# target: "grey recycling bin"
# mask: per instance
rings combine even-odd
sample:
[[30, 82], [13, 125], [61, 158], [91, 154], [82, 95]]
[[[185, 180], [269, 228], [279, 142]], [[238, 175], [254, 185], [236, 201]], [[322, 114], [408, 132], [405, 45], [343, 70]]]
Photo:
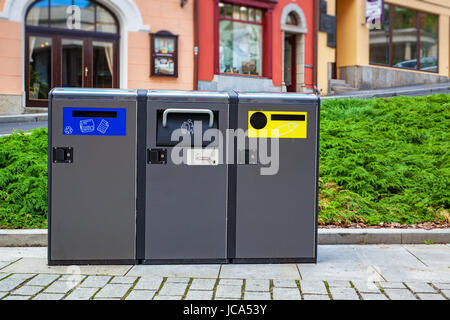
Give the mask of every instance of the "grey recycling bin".
[[271, 147], [271, 139], [279, 138], [279, 164], [278, 173], [273, 175], [261, 175], [260, 169], [268, 166], [261, 163], [258, 151], [248, 147], [238, 151], [237, 171], [230, 178], [231, 183], [235, 183], [235, 212], [229, 212], [230, 217], [234, 222], [235, 228], [229, 250], [229, 256], [233, 262], [316, 262], [317, 232], [318, 156], [319, 110], [320, 99], [314, 95], [296, 94], [240, 93], [235, 124], [239, 128], [249, 131], [247, 143], [252, 139], [259, 143], [265, 142]]
[[[224, 160], [225, 155], [219, 144], [219, 138], [214, 136], [208, 137], [207, 129], [219, 130], [224, 137], [228, 124], [228, 94], [222, 93], [167, 91], [149, 91], [147, 105], [146, 142], [147, 158], [146, 162], [145, 207], [145, 216], [138, 216], [138, 226], [145, 226], [138, 248], [138, 257], [144, 263], [227, 262], [227, 165]], [[176, 160], [172, 155], [176, 144], [186, 138], [184, 144], [185, 148], [180, 159]], [[179, 129], [180, 137], [172, 140], [172, 133]]]
[[136, 256], [136, 140], [137, 90], [115, 90], [62, 88], [52, 90], [49, 97], [49, 194], [49, 235], [48, 258], [49, 264], [124, 263], [134, 263]]

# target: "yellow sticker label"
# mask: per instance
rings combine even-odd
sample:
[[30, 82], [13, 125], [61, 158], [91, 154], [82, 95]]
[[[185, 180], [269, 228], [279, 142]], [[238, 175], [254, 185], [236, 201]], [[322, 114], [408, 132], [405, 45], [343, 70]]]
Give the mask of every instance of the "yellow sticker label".
[[307, 138], [307, 112], [293, 112], [271, 111], [248, 111], [248, 137], [253, 138]]

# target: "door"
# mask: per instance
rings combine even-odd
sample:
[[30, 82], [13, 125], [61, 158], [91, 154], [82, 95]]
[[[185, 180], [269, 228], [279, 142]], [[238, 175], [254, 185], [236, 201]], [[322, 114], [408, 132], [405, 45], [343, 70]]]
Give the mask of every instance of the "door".
[[284, 41], [284, 80], [286, 87], [287, 92], [296, 92], [296, 67], [297, 63], [296, 58], [296, 35], [286, 35]]

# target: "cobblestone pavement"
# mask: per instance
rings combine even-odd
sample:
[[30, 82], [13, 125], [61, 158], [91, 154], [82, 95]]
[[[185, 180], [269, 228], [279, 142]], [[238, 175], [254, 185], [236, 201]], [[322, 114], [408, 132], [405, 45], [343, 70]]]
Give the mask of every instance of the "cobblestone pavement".
[[319, 246], [318, 264], [200, 265], [150, 265], [128, 266], [63, 266], [47, 267], [46, 262], [46, 248], [0, 248], [0, 299], [7, 300], [153, 300], [331, 300], [450, 300], [450, 245], [351, 245]]

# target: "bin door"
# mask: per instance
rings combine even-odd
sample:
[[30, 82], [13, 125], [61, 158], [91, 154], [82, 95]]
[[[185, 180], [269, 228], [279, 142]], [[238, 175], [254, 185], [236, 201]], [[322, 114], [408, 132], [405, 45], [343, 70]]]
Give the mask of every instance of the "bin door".
[[[51, 139], [50, 162], [50, 260], [60, 261], [111, 260], [130, 260], [135, 258], [135, 186], [136, 148], [136, 102], [127, 101], [77, 100], [63, 100], [53, 99], [52, 104], [50, 130]], [[69, 162], [63, 152], [68, 150], [71, 152]]]

